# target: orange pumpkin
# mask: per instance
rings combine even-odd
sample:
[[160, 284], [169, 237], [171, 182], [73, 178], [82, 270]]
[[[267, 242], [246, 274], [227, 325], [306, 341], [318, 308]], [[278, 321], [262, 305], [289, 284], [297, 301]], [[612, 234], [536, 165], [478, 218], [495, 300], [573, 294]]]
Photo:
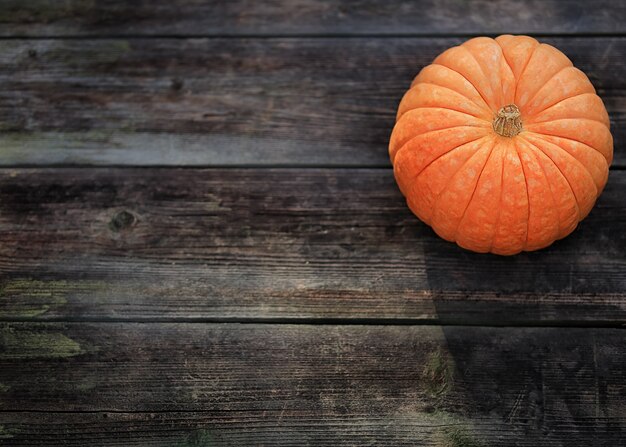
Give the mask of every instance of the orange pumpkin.
[[606, 183], [613, 152], [613, 144], [607, 111], [586, 75], [575, 67], [563, 53], [553, 47], [526, 36], [502, 35], [495, 39], [478, 37], [445, 51], [419, 73], [400, 103], [389, 147], [395, 178], [411, 210], [440, 236], [469, 250], [507, 255], [540, 249], [571, 233], [580, 221], [587, 216]]

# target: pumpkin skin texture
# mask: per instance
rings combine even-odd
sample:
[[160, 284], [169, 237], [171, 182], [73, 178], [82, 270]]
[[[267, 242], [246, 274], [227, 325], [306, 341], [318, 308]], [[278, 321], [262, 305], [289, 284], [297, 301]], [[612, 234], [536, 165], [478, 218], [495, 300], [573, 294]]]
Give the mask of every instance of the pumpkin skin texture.
[[445, 51], [419, 73], [399, 104], [396, 122], [390, 139], [389, 152], [398, 185], [413, 213], [443, 238], [475, 252], [509, 255], [543, 248], [571, 233], [588, 214], [606, 184], [613, 155], [613, 143], [607, 111], [587, 76], [572, 65], [571, 61], [557, 49], [527, 36], [502, 35], [496, 38], [478, 37]]

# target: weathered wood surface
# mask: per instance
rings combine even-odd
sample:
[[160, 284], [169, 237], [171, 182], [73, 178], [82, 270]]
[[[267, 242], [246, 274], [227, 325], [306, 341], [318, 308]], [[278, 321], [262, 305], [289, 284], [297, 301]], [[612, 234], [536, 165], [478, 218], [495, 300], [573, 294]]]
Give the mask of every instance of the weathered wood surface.
[[552, 34], [557, 33], [625, 33], [626, 9], [622, 3], [608, 0], [573, 0], [487, 1], [429, 0], [409, 1], [343, 0], [330, 2], [322, 0], [272, 0], [268, 1], [238, 0], [234, 1], [160, 0], [147, 2], [75, 0], [52, 1], [48, 0], [1, 0], [0, 5], [0, 36], [77, 35], [232, 35], [251, 34], [255, 35], [276, 34], [387, 34], [530, 33]]
[[508, 258], [470, 253], [442, 240], [410, 213], [388, 169], [139, 169], [62, 168], [2, 170], [0, 178], [0, 227], [3, 233], [0, 254], [0, 319], [105, 320], [235, 319], [405, 319], [461, 324], [623, 324], [626, 320], [626, 200], [626, 171], [613, 171], [599, 203], [574, 234], [544, 250]]
[[[417, 445], [445, 447], [494, 446], [569, 446], [573, 445], [618, 446], [626, 435], [626, 356], [623, 329], [485, 328], [422, 326], [350, 326], [165, 324], [99, 324], [0, 324], [0, 437], [10, 445], [138, 445], [161, 446], [184, 445]], [[207, 443], [193, 444], [196, 438]]]
[[[464, 40], [459, 38], [367, 38], [231, 39], [134, 39], [0, 40], [0, 166], [67, 164], [92, 165], [190, 165], [211, 166], [230, 165], [303, 166], [389, 166], [387, 147], [399, 100], [417, 72], [443, 50]], [[591, 78], [610, 111], [615, 142], [615, 167], [626, 167], [626, 38], [550, 38], [544, 40], [562, 49]]]
[[[626, 5], [607, 0], [485, 1], [430, 0], [381, 2], [370, 0], [172, 1], [0, 0], [0, 65], [0, 292], [0, 446], [85, 446], [412, 445], [442, 447], [622, 445], [626, 436], [626, 233], [626, 62]], [[408, 211], [388, 169], [387, 146], [397, 104], [413, 76], [440, 52], [474, 34], [541, 34], [589, 75], [609, 109], [616, 144], [614, 170], [599, 204], [573, 235], [539, 252], [508, 258], [472, 254], [439, 239]], [[563, 326], [531, 328], [412, 325], [408, 323], [504, 326]], [[66, 165], [104, 166], [108, 168], [70, 168]], [[178, 169], [174, 166], [210, 167], [214, 169]], [[612, 326], [584, 329], [565, 326]]]

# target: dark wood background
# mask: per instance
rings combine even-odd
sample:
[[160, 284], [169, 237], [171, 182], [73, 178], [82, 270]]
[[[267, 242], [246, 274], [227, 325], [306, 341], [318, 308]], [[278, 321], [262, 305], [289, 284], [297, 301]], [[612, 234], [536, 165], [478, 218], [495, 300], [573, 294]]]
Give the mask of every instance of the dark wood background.
[[[612, 1], [350, 0], [196, 1], [0, 0], [0, 445], [13, 446], [397, 446], [469, 447], [506, 446], [626, 446], [626, 3]], [[415, 74], [441, 51], [474, 35], [531, 34], [562, 49], [591, 79], [608, 108], [615, 140], [615, 158], [606, 190], [588, 219], [569, 237], [544, 250], [506, 258], [469, 253], [438, 238], [409, 212], [394, 182], [386, 151], [397, 104]]]

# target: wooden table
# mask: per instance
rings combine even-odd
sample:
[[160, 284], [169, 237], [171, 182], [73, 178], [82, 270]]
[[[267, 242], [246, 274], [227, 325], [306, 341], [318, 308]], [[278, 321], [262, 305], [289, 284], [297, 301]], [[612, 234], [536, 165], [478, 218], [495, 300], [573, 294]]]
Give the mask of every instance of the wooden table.
[[[0, 446], [396, 446], [481, 447], [492, 446], [626, 446], [626, 36], [626, 4], [607, 0], [465, 1], [251, 1], [156, 0], [147, 2], [69, 0], [54, 2], [5, 0], [0, 9]], [[608, 107], [615, 139], [615, 158], [607, 188], [589, 218], [569, 237], [544, 250], [508, 258], [470, 253], [440, 239], [409, 212], [394, 182], [386, 151], [396, 105], [415, 74], [441, 51], [476, 34], [530, 33], [562, 49], [591, 79]]]

